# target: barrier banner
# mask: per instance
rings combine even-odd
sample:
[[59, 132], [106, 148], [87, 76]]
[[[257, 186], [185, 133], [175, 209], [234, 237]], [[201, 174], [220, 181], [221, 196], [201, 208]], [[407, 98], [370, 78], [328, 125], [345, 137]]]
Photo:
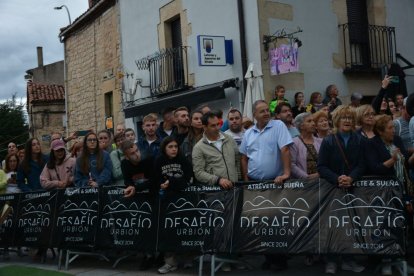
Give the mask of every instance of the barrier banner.
[[197, 189], [197, 187], [191, 187], [189, 191], [178, 193], [169, 193], [160, 199], [159, 229], [157, 245], [157, 250], [164, 251], [186, 252], [190, 251], [201, 252], [213, 251], [224, 252], [231, 252], [231, 247], [230, 242], [233, 232], [233, 218], [234, 206], [233, 206], [236, 189], [232, 191], [221, 191], [221, 189], [213, 187], [205, 187], [216, 191], [202, 192], [192, 192], [191, 189]]
[[[308, 180], [295, 180], [286, 182], [282, 185], [278, 185], [274, 183], [254, 183], [243, 186], [243, 197], [237, 208], [234, 224], [234, 252], [252, 252], [278, 253], [282, 254], [289, 253], [316, 253], [318, 249], [319, 198], [319, 179], [310, 181]], [[323, 191], [324, 194], [332, 188], [332, 184]]]
[[108, 186], [101, 189], [99, 230], [96, 238], [98, 242], [97, 247], [102, 248], [118, 248], [126, 250], [142, 251], [147, 252], [155, 252], [155, 245], [157, 230], [157, 220], [158, 212], [153, 197], [146, 193], [137, 193], [133, 198], [124, 198], [124, 191], [125, 187], [118, 186]]
[[19, 246], [25, 246], [38, 248], [39, 247], [45, 248], [50, 246], [52, 238], [52, 234], [56, 234], [56, 232], [52, 232], [55, 219], [56, 201], [57, 191], [48, 191], [46, 192], [33, 192], [21, 194], [19, 203], [17, 223], [15, 227], [14, 245]]
[[7, 247], [12, 245], [14, 237], [17, 221], [17, 215], [19, 199], [20, 195], [18, 194], [9, 194], [5, 195], [1, 195], [0, 198], [0, 247]]
[[0, 246], [56, 247], [75, 249], [95, 248], [153, 252], [160, 251], [205, 253], [209, 252], [228, 253], [293, 254], [346, 254], [405, 255], [405, 214], [402, 187], [398, 181], [390, 178], [367, 177], [355, 183], [351, 189], [343, 190], [323, 179], [309, 180], [289, 180], [280, 186], [273, 183], [261, 182], [251, 182], [227, 191], [213, 186], [193, 186], [180, 193], [166, 193], [156, 199], [145, 193], [137, 193], [133, 198], [124, 198], [123, 187], [114, 186], [95, 188], [71, 188], [55, 191], [0, 195]]
[[57, 199], [57, 215], [55, 223], [54, 240], [53, 245], [59, 248], [69, 249], [90, 248], [94, 247], [98, 223], [99, 193], [98, 188], [68, 188], [66, 189], [58, 190]]
[[405, 228], [404, 205], [402, 201], [402, 188], [399, 181], [392, 179], [365, 178], [362, 180], [354, 183], [353, 188], [346, 191], [339, 189], [335, 189], [333, 194], [328, 196], [322, 201], [326, 208], [321, 208], [320, 253], [363, 254], [402, 255], [405, 251]]

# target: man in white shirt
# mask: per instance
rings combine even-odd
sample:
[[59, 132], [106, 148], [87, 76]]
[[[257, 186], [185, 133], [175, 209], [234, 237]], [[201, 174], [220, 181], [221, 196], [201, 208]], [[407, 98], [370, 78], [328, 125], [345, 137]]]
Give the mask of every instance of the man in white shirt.
[[244, 130], [242, 126], [242, 116], [241, 112], [237, 109], [231, 109], [228, 113], [227, 117], [229, 125], [229, 129], [226, 131], [224, 133], [232, 137], [235, 141], [239, 148], [242, 142], [244, 133]]

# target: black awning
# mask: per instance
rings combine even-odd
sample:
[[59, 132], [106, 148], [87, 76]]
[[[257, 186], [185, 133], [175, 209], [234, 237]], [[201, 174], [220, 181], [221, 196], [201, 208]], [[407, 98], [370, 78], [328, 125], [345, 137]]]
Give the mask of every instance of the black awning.
[[158, 113], [165, 108], [170, 107], [191, 106], [215, 100], [224, 99], [225, 97], [224, 89], [229, 86], [226, 85], [228, 81], [213, 84], [199, 87], [189, 90], [178, 92], [170, 96], [155, 98], [151, 101], [140, 104], [137, 104], [131, 107], [124, 108], [125, 118], [129, 118], [148, 114], [152, 112]]

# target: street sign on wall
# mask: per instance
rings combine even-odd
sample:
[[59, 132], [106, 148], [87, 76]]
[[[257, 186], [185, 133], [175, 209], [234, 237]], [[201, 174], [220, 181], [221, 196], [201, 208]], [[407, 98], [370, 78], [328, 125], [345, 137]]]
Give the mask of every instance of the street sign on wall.
[[219, 36], [199, 35], [197, 38], [198, 46], [199, 66], [226, 66], [226, 57], [225, 40], [225, 36]]

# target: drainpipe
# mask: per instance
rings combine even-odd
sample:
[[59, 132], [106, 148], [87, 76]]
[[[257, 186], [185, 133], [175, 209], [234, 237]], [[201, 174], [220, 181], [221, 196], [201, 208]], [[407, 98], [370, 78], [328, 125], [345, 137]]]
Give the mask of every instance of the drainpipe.
[[247, 71], [248, 66], [247, 65], [247, 56], [246, 45], [246, 41], [245, 32], [246, 34], [245, 25], [245, 21], [243, 5], [243, 0], [237, 0], [238, 17], [239, 25], [240, 48], [241, 52], [242, 75], [243, 84], [242, 86], [243, 88], [241, 92], [241, 99], [240, 104], [242, 109], [243, 108], [247, 83], [247, 82], [244, 77], [244, 75]]
[[68, 113], [69, 115], [68, 108], [68, 93], [67, 88], [68, 90], [67, 79], [67, 72], [66, 53], [66, 46], [65, 41], [63, 41], [64, 49], [64, 81], [65, 99], [65, 117], [66, 133], [66, 137], [69, 137], [69, 122]]

